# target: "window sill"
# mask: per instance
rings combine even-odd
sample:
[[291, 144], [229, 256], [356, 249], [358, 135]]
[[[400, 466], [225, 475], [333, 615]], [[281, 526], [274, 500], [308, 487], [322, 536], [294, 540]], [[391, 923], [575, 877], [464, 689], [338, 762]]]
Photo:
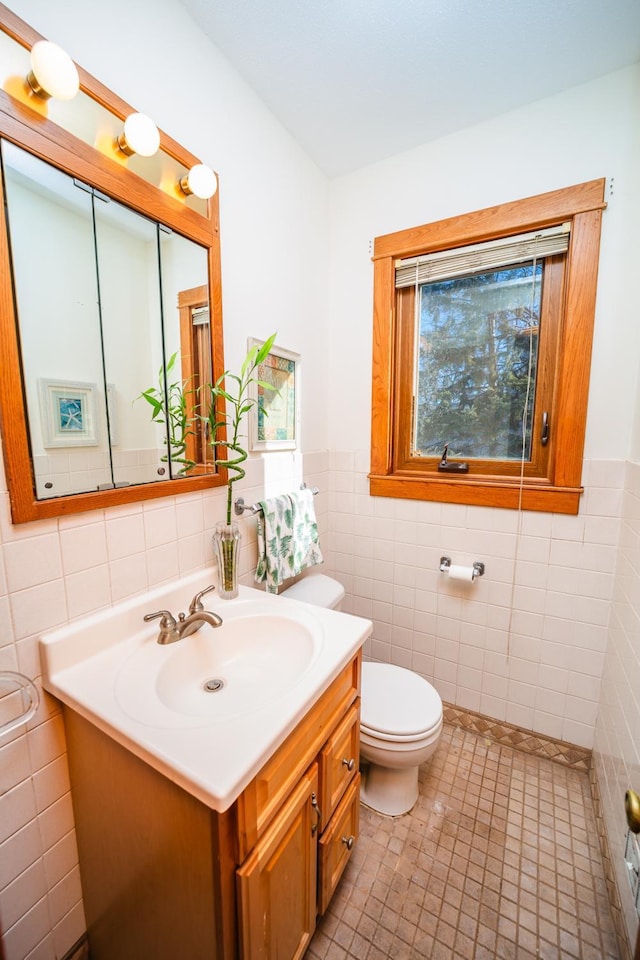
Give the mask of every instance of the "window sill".
[[520, 505], [520, 479], [514, 481], [479, 478], [424, 477], [420, 478], [395, 475], [382, 475], [369, 474], [371, 496], [443, 502], [470, 505], [516, 509], [521, 505], [521, 509], [574, 515], [578, 514], [582, 487], [561, 487], [542, 482], [525, 481]]

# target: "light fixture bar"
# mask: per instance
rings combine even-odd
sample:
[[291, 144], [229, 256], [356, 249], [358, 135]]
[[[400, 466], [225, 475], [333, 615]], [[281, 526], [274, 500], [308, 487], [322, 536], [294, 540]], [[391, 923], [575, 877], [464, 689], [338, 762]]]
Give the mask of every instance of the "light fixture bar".
[[34, 94], [44, 100], [52, 98], [63, 100], [71, 100], [79, 91], [79, 75], [75, 65], [67, 53], [56, 44], [46, 40], [36, 41], [32, 48], [30, 56], [31, 69], [27, 77], [27, 83]]
[[146, 157], [154, 156], [160, 145], [160, 134], [154, 122], [147, 116], [141, 113], [132, 113], [125, 119], [122, 133], [117, 138], [117, 145], [124, 154], [129, 157], [135, 154]]
[[179, 185], [182, 190], [187, 196], [193, 195], [201, 199], [208, 199], [215, 194], [217, 187], [217, 177], [213, 170], [209, 167], [203, 164], [196, 164], [189, 170], [187, 174], [180, 179]]

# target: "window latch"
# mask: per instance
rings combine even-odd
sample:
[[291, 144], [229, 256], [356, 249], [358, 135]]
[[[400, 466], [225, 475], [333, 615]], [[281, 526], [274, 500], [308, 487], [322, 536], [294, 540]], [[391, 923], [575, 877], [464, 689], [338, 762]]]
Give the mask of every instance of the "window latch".
[[540, 441], [542, 446], [546, 446], [548, 442], [549, 438], [549, 420], [548, 413], [546, 410], [542, 415], [542, 424], [541, 439]]
[[461, 461], [449, 461], [447, 458], [448, 444], [446, 444], [443, 451], [442, 458], [437, 468], [439, 472], [460, 473], [465, 473], [469, 471], [469, 466], [467, 462]]

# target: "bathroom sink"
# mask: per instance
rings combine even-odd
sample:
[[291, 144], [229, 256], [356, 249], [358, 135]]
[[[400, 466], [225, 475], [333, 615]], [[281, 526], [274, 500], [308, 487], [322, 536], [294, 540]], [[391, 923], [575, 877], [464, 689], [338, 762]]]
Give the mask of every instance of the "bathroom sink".
[[159, 645], [153, 636], [148, 638], [124, 661], [116, 678], [115, 697], [122, 710], [135, 720], [150, 725], [175, 726], [176, 715], [182, 718], [181, 726], [230, 720], [256, 711], [276, 700], [297, 683], [314, 662], [322, 645], [322, 632], [313, 617], [287, 616], [274, 611], [273, 606], [254, 603], [224, 609], [223, 624], [215, 628], [205, 623], [198, 632], [169, 645]]
[[66, 625], [39, 638], [44, 687], [69, 709], [212, 809], [223, 812], [236, 799], [337, 676], [351, 661], [371, 631], [371, 621], [243, 586], [234, 600], [223, 600], [214, 593], [207, 597], [207, 608], [222, 617], [222, 625], [214, 628], [205, 622], [199, 631], [170, 644], [158, 645], [159, 622], [144, 622], [144, 615], [165, 609], [177, 613], [188, 605], [189, 599], [215, 581], [216, 570], [208, 567]]

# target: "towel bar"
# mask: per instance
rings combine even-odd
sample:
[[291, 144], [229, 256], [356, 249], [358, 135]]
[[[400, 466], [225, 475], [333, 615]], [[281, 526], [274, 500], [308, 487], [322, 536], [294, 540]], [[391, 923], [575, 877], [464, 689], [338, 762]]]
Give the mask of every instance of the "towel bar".
[[[28, 722], [35, 713], [39, 705], [39, 694], [35, 685], [28, 677], [13, 671], [0, 671], [0, 685], [7, 683], [12, 685], [15, 689], [0, 693], [0, 700], [17, 693], [26, 694], [28, 701], [28, 706], [24, 707], [24, 699], [21, 700], [22, 712], [0, 723], [0, 736], [9, 733], [19, 726]], [[5, 716], [4, 704], [1, 717]]]
[[[262, 508], [259, 503], [256, 503], [249, 505], [245, 503], [244, 498], [238, 497], [234, 502], [234, 508], [236, 516], [242, 516], [247, 511], [255, 515], [260, 512]], [[319, 489], [314, 487], [315, 488], [310, 488], [311, 492], [314, 496], [319, 493]], [[303, 484], [301, 489], [305, 489], [307, 485]]]

